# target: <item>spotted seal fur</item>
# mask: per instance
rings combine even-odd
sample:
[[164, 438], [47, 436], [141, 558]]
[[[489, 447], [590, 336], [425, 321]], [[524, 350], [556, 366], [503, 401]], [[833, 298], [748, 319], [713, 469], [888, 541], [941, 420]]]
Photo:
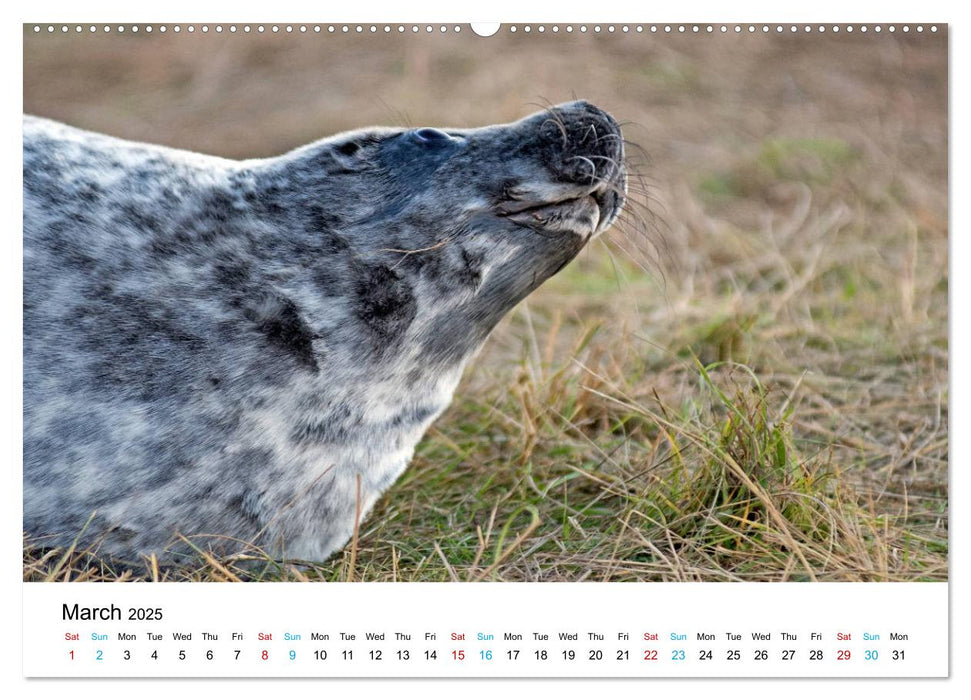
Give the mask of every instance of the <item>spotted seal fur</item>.
[[576, 256], [586, 243], [613, 223], [624, 203], [626, 176], [620, 127], [608, 113], [583, 101], [558, 106], [513, 123], [474, 129], [367, 129], [343, 133], [274, 158], [236, 161], [110, 138], [31, 116], [24, 119], [24, 530], [52, 547], [78, 541], [116, 558], [154, 553], [164, 562], [187, 550], [179, 532], [200, 546], [226, 553], [237, 541], [253, 542], [275, 557], [320, 561], [347, 543], [358, 520], [405, 469], [421, 436], [449, 403], [464, 367], [505, 313]]

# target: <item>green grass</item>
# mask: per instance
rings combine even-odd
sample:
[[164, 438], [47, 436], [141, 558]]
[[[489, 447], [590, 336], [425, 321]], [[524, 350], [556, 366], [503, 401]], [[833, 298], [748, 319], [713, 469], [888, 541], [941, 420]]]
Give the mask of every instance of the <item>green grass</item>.
[[801, 183], [809, 185], [827, 185], [851, 169], [859, 154], [850, 144], [840, 138], [799, 138], [773, 137], [764, 141], [753, 155], [737, 164], [733, 169], [704, 174], [699, 180], [696, 189], [701, 198], [710, 204], [718, 204], [753, 195], [764, 195], [774, 187], [786, 183]]

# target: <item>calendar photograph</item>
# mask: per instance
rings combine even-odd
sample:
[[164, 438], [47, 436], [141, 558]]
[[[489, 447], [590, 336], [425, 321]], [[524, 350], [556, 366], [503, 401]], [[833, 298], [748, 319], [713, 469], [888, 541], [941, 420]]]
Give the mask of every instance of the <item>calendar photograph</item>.
[[163, 24], [23, 25], [23, 580], [29, 582], [943, 582], [949, 579], [948, 25], [532, 24]]

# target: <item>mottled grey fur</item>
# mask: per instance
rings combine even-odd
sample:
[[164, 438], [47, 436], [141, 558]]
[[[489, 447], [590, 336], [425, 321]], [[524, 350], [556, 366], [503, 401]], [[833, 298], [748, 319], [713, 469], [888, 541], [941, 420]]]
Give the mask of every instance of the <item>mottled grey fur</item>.
[[24, 530], [52, 545], [96, 543], [102, 553], [126, 558], [154, 552], [164, 561], [187, 549], [176, 532], [223, 553], [237, 549], [235, 540], [252, 542], [278, 557], [319, 561], [349, 541], [359, 507], [364, 514], [405, 469], [422, 434], [448, 404], [465, 365], [505, 313], [570, 260], [618, 216], [626, 183], [620, 129], [614, 119], [588, 103], [575, 101], [506, 125], [467, 130], [366, 129], [337, 135], [270, 159], [235, 161], [124, 141], [27, 116], [24, 127]]

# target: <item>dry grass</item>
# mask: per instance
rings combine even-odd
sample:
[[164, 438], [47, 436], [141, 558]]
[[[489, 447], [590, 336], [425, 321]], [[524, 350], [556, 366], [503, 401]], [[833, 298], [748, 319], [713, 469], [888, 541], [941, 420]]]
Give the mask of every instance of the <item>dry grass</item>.
[[280, 565], [251, 549], [228, 561], [204, 553], [185, 567], [160, 568], [156, 562], [103, 562], [95, 552], [50, 551], [25, 539], [25, 580], [942, 580], [947, 579], [948, 439], [946, 35], [911, 37], [495, 37], [259, 37], [73, 38], [25, 36], [25, 104], [35, 113], [116, 134], [232, 156], [266, 155], [362, 122], [463, 125], [514, 119], [537, 103], [582, 96], [631, 121], [626, 133], [650, 154], [636, 198], [652, 213], [647, 237], [629, 219], [503, 321], [461, 385], [455, 403], [426, 436], [410, 469], [361, 524], [353, 544], [327, 562]]

